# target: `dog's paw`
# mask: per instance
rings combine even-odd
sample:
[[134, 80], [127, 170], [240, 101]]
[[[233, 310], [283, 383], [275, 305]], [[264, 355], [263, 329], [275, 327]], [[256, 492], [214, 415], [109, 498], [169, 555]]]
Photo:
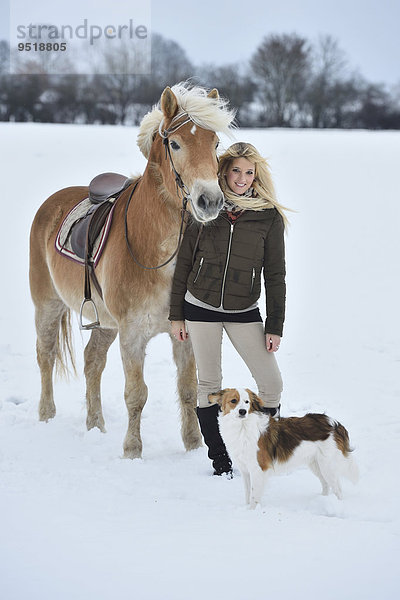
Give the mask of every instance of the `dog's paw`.
[[344, 514], [344, 505], [336, 496], [332, 495], [326, 496], [320, 495], [312, 499], [309, 505], [309, 509], [315, 514], [321, 516], [342, 518]]

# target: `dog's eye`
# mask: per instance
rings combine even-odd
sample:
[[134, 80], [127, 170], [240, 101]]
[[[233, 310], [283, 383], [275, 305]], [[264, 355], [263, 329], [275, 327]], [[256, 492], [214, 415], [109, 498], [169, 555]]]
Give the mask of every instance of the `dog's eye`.
[[232, 404], [236, 404], [238, 402], [237, 399], [232, 399], [231, 402]]
[[249, 400], [246, 400], [245, 403], [248, 404], [249, 402]]

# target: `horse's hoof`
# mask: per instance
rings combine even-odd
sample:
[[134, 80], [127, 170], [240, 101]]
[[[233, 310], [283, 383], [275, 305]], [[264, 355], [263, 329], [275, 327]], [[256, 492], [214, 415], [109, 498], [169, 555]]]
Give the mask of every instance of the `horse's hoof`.
[[123, 458], [126, 459], [140, 459], [142, 458], [142, 454], [141, 451], [137, 450], [126, 450], [125, 448]]
[[123, 457], [129, 459], [136, 459], [142, 457], [142, 446], [141, 442], [134, 438], [130, 438], [129, 440], [125, 440], [123, 447], [124, 453]]
[[104, 418], [102, 416], [98, 415], [95, 415], [91, 416], [87, 416], [86, 422], [87, 430], [89, 431], [94, 428], [98, 428], [102, 433], [106, 433]]
[[136, 435], [132, 433], [128, 430], [128, 431], [124, 440], [123, 447], [124, 453], [123, 457], [126, 458], [131, 459], [142, 458], [142, 442], [140, 436]]
[[184, 443], [186, 451], [196, 450], [197, 449], [203, 446], [202, 438], [201, 437], [197, 437], [190, 440], [186, 440]]
[[54, 418], [56, 414], [56, 410], [55, 405], [54, 407], [46, 408], [39, 408], [39, 421], [44, 422], [48, 422], [49, 420]]

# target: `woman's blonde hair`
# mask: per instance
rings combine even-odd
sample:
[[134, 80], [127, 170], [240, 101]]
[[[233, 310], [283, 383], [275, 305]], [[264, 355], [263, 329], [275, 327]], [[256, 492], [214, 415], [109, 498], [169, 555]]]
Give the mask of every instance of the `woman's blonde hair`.
[[[239, 142], [230, 146], [219, 158], [219, 183], [222, 191], [227, 201], [232, 204], [242, 209], [259, 211], [274, 207], [278, 210], [282, 217], [286, 228], [288, 224], [288, 220], [285, 214], [285, 210], [289, 210], [277, 201], [275, 190], [267, 160], [263, 158], [252, 144], [243, 142]], [[255, 165], [255, 177], [252, 185], [253, 191], [252, 196], [241, 196], [234, 193], [227, 184], [226, 179], [227, 172], [233, 160], [239, 158], [244, 158]]]

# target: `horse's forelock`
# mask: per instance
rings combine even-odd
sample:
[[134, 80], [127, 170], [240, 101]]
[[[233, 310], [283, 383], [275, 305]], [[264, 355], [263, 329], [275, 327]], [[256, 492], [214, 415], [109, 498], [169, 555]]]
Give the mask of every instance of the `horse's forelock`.
[[163, 118], [163, 114], [161, 110], [155, 105], [152, 110], [144, 116], [140, 125], [137, 141], [139, 148], [147, 160], [150, 153], [151, 146], [155, 135]]
[[[235, 110], [228, 107], [228, 101], [220, 97], [216, 98], [208, 97], [208, 90], [199, 86], [192, 86], [187, 82], [183, 82], [175, 85], [171, 88], [177, 99], [179, 112], [187, 113], [195, 124], [202, 128], [218, 132], [222, 132], [231, 137], [234, 124]], [[140, 127], [137, 141], [139, 148], [145, 157], [149, 157], [151, 147], [154, 137], [160, 126], [160, 124], [164, 117], [159, 104], [158, 104], [143, 118]]]
[[190, 116], [192, 121], [199, 126], [210, 130], [222, 132], [230, 135], [236, 111], [228, 106], [228, 100], [221, 97], [208, 97], [208, 89], [198, 86], [190, 87], [190, 83], [184, 82], [175, 85], [171, 88], [177, 98], [179, 109]]

